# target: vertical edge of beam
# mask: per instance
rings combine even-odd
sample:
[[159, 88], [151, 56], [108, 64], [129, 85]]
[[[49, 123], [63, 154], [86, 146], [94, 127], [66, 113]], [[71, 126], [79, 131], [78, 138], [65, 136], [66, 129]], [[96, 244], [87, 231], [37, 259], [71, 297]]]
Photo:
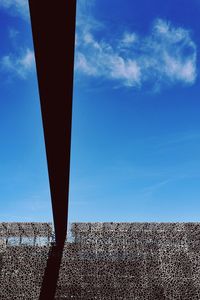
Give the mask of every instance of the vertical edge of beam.
[[73, 86], [74, 60], [75, 34], [76, 8], [76, 0], [43, 1], [39, 0], [29, 0], [29, 4], [33, 39], [35, 54], [38, 83], [41, 109], [45, 143], [49, 179], [56, 241], [57, 244], [63, 244], [65, 240], [67, 232], [68, 207], [69, 187], [70, 161], [71, 139], [72, 108]]

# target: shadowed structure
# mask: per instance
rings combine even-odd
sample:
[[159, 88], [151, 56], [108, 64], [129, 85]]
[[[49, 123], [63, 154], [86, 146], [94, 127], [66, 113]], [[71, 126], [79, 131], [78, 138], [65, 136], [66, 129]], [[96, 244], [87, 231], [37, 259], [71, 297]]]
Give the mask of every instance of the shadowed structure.
[[52, 0], [48, 1], [33, 0], [29, 0], [30, 13], [36, 62], [40, 99], [45, 142], [50, 186], [53, 214], [56, 244], [52, 246], [49, 253], [41, 287], [40, 296], [40, 300], [44, 299], [53, 300], [55, 296], [60, 267], [64, 244], [67, 232], [68, 204], [69, 184], [70, 162], [71, 133], [72, 111], [73, 81], [74, 59], [75, 28], [76, 0], [60, 0], [56, 2]]
[[37, 71], [40, 99], [45, 141], [52, 204], [56, 243], [60, 248], [64, 243], [66, 237], [67, 227], [68, 203], [69, 182], [70, 162], [71, 128], [72, 110], [73, 80], [74, 56], [75, 28], [76, 0], [43, 1], [37, 0], [29, 0], [30, 12]]

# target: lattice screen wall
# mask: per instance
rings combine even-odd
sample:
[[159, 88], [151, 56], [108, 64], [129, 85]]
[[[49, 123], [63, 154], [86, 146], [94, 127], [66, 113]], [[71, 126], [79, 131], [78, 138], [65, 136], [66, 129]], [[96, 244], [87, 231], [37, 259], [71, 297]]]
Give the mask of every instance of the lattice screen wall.
[[[113, 300], [156, 300], [160, 299], [187, 300], [200, 300], [200, 224], [195, 223], [80, 223], [71, 225], [71, 238], [64, 248], [56, 295], [56, 299], [92, 300], [96, 299]], [[52, 240], [52, 224], [33, 224], [25, 223], [19, 224], [15, 223], [19, 231], [11, 230], [15, 224], [0, 224], [0, 299], [39, 299], [40, 290]], [[17, 244], [9, 242], [8, 237], [19, 237]], [[34, 243], [38, 237], [47, 238], [40, 244]], [[30, 238], [30, 243], [22, 241], [26, 237]]]

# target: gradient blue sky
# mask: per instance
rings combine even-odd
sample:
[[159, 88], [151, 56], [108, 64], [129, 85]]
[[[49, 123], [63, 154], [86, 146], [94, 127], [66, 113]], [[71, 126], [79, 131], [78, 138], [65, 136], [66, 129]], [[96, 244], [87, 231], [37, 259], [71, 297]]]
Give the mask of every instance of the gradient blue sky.
[[[109, 0], [78, 0], [73, 117], [69, 221], [76, 221], [200, 221], [200, 99], [199, 62], [200, 34], [199, 26], [200, 0], [174, 0], [164, 1], [156, 0]], [[0, 0], [0, 152], [0, 221], [52, 221], [52, 216], [43, 135], [28, 7], [26, 0]]]

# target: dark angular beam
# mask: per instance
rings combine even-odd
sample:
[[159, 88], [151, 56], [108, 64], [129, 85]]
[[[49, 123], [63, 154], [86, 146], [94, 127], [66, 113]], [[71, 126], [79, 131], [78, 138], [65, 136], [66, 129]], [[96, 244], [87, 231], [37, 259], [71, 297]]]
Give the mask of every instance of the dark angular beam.
[[67, 229], [68, 203], [69, 182], [70, 162], [71, 130], [72, 110], [73, 82], [74, 58], [75, 28], [76, 0], [62, 0], [56, 1], [50, 0], [46, 1], [42, 0], [29, 0], [29, 5], [36, 62], [40, 99], [46, 150], [52, 205], [54, 222], [56, 239], [56, 243], [61, 245], [65, 241]]

